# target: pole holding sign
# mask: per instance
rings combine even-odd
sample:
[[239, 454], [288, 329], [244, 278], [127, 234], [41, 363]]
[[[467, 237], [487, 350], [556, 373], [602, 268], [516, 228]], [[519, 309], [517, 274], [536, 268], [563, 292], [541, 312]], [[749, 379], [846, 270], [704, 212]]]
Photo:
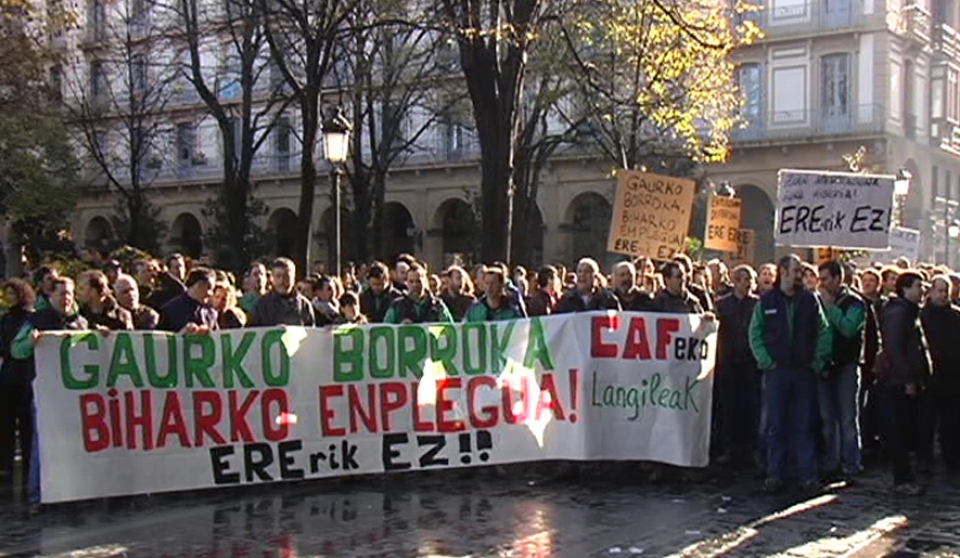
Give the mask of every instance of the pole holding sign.
[[739, 232], [741, 213], [741, 200], [731, 197], [714, 195], [709, 198], [707, 226], [704, 247], [708, 249], [726, 252], [736, 252], [739, 244]]
[[670, 259], [676, 254], [684, 251], [694, 197], [695, 183], [690, 180], [621, 169], [618, 173], [618, 182], [608, 243], [608, 251], [637, 257], [642, 256], [663, 260]]
[[801, 247], [828, 247], [853, 249], [888, 249], [893, 202], [895, 176], [818, 171], [792, 170], [785, 169], [778, 172], [778, 202], [776, 211], [775, 238], [778, 245]]

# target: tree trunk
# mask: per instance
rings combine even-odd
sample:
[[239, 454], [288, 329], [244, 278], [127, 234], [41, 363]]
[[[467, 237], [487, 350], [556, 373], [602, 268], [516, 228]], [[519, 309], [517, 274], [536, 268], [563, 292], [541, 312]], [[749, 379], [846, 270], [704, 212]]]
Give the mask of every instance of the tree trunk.
[[[481, 258], [484, 263], [508, 260], [510, 205], [509, 191], [512, 183], [512, 163], [510, 134], [494, 126], [490, 126], [480, 133], [482, 177], [481, 182], [481, 229], [482, 233]], [[497, 115], [491, 115], [495, 122]]]
[[294, 261], [300, 273], [304, 276], [310, 272], [310, 250], [312, 231], [313, 209], [318, 178], [314, 155], [316, 151], [316, 145], [319, 122], [319, 108], [316, 102], [309, 102], [310, 99], [316, 100], [315, 96], [304, 94], [306, 100], [301, 107], [303, 135], [301, 162], [301, 186], [298, 207], [296, 229], [296, 237], [294, 251]]

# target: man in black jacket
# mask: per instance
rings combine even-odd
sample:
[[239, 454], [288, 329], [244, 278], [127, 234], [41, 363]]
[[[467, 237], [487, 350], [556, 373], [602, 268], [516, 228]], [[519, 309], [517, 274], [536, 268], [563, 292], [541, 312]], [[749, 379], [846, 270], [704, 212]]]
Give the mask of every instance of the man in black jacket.
[[950, 278], [945, 275], [938, 275], [932, 279], [930, 291], [926, 302], [921, 311], [921, 321], [924, 333], [929, 345], [933, 374], [931, 380], [931, 388], [920, 397], [928, 397], [939, 418], [939, 438], [944, 461], [950, 471], [954, 473], [960, 472], [960, 414], [953, 409], [960, 400], [960, 344], [957, 339], [957, 333], [960, 329], [960, 309], [950, 303]]
[[615, 288], [614, 293], [618, 299], [623, 310], [640, 312], [651, 311], [653, 308], [653, 297], [650, 293], [639, 288], [636, 284], [637, 273], [635, 265], [632, 262], [624, 261], [619, 263], [615, 266], [614, 273]]
[[610, 291], [601, 287], [599, 281], [600, 273], [599, 266], [596, 261], [590, 258], [582, 258], [577, 266], [576, 275], [576, 285], [574, 289], [567, 292], [560, 300], [557, 305], [555, 314], [575, 313], [598, 310], [621, 310], [620, 304], [615, 295]]
[[401, 292], [392, 286], [389, 271], [382, 262], [374, 262], [367, 271], [366, 280], [367, 285], [360, 295], [360, 309], [362, 314], [366, 316], [370, 323], [382, 323], [390, 304], [396, 299], [402, 296]]
[[719, 324], [717, 343], [716, 370], [714, 382], [714, 393], [717, 400], [721, 454], [717, 461], [723, 465], [733, 459], [751, 456], [757, 442], [760, 411], [761, 378], [756, 361], [749, 344], [749, 327], [753, 312], [759, 298], [754, 292], [756, 288], [755, 272], [748, 265], [736, 267], [732, 274], [733, 286], [731, 292], [718, 300], [717, 309]]
[[674, 256], [673, 261], [679, 264], [683, 271], [685, 286], [689, 293], [693, 295], [698, 301], [703, 312], [713, 312], [713, 302], [710, 294], [698, 285], [692, 283], [693, 265], [692, 260], [685, 254], [678, 254]]
[[283, 325], [298, 326], [316, 326], [316, 321], [314, 308], [311, 302], [294, 288], [296, 273], [296, 267], [293, 261], [287, 258], [277, 258], [272, 264], [272, 290], [258, 300], [253, 309], [250, 325], [254, 327]]
[[215, 274], [210, 270], [203, 268], [198, 268], [191, 271], [187, 279], [187, 291], [167, 303], [162, 309], [159, 329], [167, 331], [186, 334], [195, 333], [204, 333], [218, 329], [217, 312], [210, 304], [215, 282]]
[[661, 269], [661, 274], [664, 284], [664, 289], [659, 292], [653, 302], [653, 310], [659, 312], [688, 314], [704, 314], [704, 309], [699, 300], [688, 289], [686, 275], [681, 263], [675, 262], [666, 262]]
[[904, 271], [898, 275], [894, 284], [894, 294], [885, 306], [882, 329], [884, 383], [891, 413], [890, 443], [895, 491], [914, 496], [920, 492], [910, 462], [909, 451], [917, 440], [917, 419], [920, 393], [928, 383], [931, 367], [926, 341], [918, 320], [920, 312], [919, 304], [923, 291], [923, 277], [916, 271]]

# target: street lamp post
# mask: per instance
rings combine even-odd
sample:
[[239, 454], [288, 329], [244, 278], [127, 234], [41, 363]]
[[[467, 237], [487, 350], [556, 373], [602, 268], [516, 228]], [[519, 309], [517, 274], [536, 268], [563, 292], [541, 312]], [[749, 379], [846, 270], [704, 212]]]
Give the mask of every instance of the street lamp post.
[[324, 155], [331, 166], [331, 178], [333, 217], [333, 238], [328, 240], [330, 265], [337, 277], [341, 276], [341, 237], [342, 233], [341, 212], [341, 177], [343, 172], [340, 166], [346, 161], [349, 150], [350, 134], [352, 127], [340, 106], [322, 124], [322, 139]]

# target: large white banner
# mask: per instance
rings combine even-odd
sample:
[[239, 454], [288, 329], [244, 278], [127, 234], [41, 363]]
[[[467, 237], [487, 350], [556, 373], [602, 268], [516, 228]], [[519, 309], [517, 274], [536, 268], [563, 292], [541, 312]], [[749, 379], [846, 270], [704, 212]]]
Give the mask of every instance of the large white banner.
[[802, 247], [822, 247], [872, 249], [888, 249], [895, 176], [783, 169], [778, 172], [778, 199], [775, 224], [775, 238], [778, 245]]
[[159, 332], [44, 334], [37, 347], [37, 394], [43, 502], [337, 476], [554, 459], [587, 460], [650, 460], [685, 466], [707, 465], [715, 339], [713, 324], [685, 314], [593, 313], [478, 324], [343, 327], [333, 330], [295, 328], [238, 330], [182, 337]]

